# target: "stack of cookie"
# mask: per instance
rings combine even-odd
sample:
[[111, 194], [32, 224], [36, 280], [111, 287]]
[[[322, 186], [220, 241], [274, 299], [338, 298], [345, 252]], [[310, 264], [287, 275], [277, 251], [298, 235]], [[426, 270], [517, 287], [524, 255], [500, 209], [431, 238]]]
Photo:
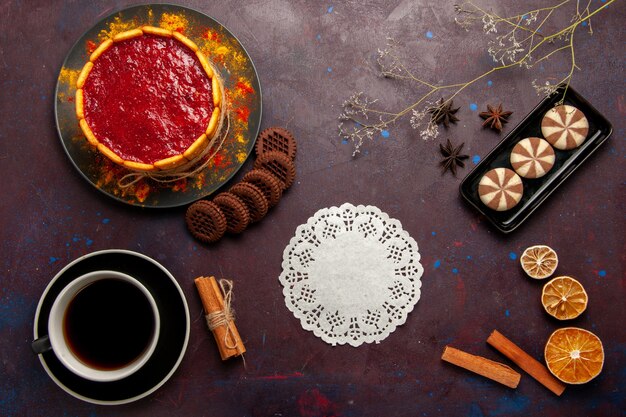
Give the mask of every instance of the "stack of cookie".
[[255, 147], [256, 159], [252, 170], [243, 177], [242, 181], [233, 186], [227, 191], [217, 195], [211, 200], [201, 200], [194, 203], [187, 210], [185, 219], [188, 229], [195, 238], [206, 243], [211, 243], [217, 241], [227, 232], [236, 234], [242, 232], [251, 224], [259, 221], [264, 218], [270, 208], [274, 207], [282, 197], [282, 193], [292, 185], [295, 179], [296, 171], [294, 162], [297, 148], [294, 136], [286, 129], [279, 127], [273, 127], [263, 130], [258, 136]]

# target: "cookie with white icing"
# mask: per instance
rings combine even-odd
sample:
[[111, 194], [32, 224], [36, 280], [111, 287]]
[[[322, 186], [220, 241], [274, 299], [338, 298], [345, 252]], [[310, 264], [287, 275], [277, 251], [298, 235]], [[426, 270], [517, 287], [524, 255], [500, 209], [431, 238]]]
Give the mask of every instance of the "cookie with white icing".
[[555, 162], [555, 153], [553, 149], [547, 141], [543, 139], [535, 137], [531, 137], [520, 140], [514, 147], [510, 155], [510, 163], [516, 173], [522, 177], [533, 179], [542, 177], [551, 170]]
[[560, 105], [548, 110], [544, 116], [541, 125], [542, 134], [551, 145], [560, 150], [568, 150], [573, 149], [581, 145], [587, 137], [589, 129], [589, 124], [587, 119], [583, 112], [573, 106], [567, 105]]
[[496, 211], [505, 211], [510, 209], [517, 205], [521, 199], [523, 194], [523, 186], [521, 178], [513, 171], [507, 168], [495, 168], [484, 174], [479, 183], [478, 192], [481, 201], [488, 207]]

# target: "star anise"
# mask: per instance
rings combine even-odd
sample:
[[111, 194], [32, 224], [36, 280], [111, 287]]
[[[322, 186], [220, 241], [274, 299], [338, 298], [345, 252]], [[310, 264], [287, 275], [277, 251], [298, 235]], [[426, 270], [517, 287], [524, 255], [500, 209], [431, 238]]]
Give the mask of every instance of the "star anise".
[[450, 170], [455, 177], [456, 175], [457, 166], [464, 167], [465, 165], [463, 161], [470, 156], [461, 154], [460, 153], [465, 143], [462, 143], [458, 146], [454, 147], [448, 138], [445, 146], [440, 143], [440, 151], [443, 156], [443, 158], [440, 164], [443, 170], [441, 174], [445, 174], [446, 171]]
[[482, 125], [483, 127], [489, 125], [489, 127], [498, 131], [498, 132], [502, 132], [503, 124], [507, 122], [507, 118], [513, 113], [509, 111], [503, 111], [501, 102], [498, 107], [492, 106], [488, 104], [487, 107], [488, 111], [479, 113], [479, 116], [485, 120]]
[[453, 100], [444, 100], [442, 97], [437, 106], [428, 109], [428, 112], [432, 115], [430, 120], [437, 124], [443, 124], [447, 129], [450, 123], [455, 123], [460, 120], [454, 114], [459, 110], [459, 106], [456, 109], [452, 108], [453, 104]]

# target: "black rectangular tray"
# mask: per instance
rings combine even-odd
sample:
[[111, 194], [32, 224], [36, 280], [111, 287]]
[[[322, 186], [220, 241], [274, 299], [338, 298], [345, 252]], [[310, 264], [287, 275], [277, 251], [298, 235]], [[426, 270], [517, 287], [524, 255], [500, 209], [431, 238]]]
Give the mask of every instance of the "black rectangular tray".
[[[563, 97], [563, 88], [542, 100], [489, 154], [485, 156], [463, 180], [460, 185], [460, 193], [463, 198], [490, 221], [499, 230], [507, 234], [514, 230], [535, 211], [546, 198], [555, 191], [562, 182], [568, 177], [599, 147], [609, 138], [612, 132], [612, 126], [610, 122], [579, 94], [569, 87]], [[498, 212], [489, 208], [482, 203], [478, 194], [478, 184], [483, 175], [491, 169], [501, 167], [512, 169], [509, 159], [512, 149], [519, 140], [529, 137], [543, 137], [541, 131], [541, 122], [544, 115], [547, 111], [556, 105], [562, 98], [564, 103], [576, 107], [584, 113], [589, 123], [589, 130], [586, 140], [577, 148], [566, 151], [555, 149], [555, 166], [544, 176], [537, 179], [522, 178], [524, 192], [521, 201], [510, 210]]]

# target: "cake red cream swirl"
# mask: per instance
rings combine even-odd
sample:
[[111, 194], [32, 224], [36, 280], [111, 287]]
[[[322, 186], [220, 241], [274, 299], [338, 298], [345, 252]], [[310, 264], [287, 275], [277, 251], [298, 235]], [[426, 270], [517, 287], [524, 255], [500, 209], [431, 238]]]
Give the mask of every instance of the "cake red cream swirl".
[[531, 137], [520, 140], [514, 147], [510, 155], [510, 163], [516, 173], [522, 177], [534, 179], [544, 176], [547, 172], [551, 170], [555, 162], [555, 152], [548, 142], [543, 139], [535, 137]]
[[519, 203], [523, 194], [523, 186], [521, 178], [513, 171], [507, 168], [495, 168], [484, 174], [479, 183], [478, 192], [481, 201], [488, 207], [496, 211], [505, 211], [511, 209]]
[[102, 42], [90, 56], [78, 77], [76, 96], [76, 112], [81, 129], [89, 144], [108, 159], [133, 171], [145, 172], [156, 171], [167, 173], [187, 169], [204, 157], [219, 134], [224, 118], [221, 81], [208, 60], [193, 41], [178, 32], [150, 26], [143, 26], [117, 35]]
[[587, 137], [589, 129], [589, 122], [581, 110], [569, 105], [560, 105], [551, 109], [544, 115], [541, 125], [542, 134], [551, 145], [560, 150], [568, 150], [573, 149], [581, 145]]

